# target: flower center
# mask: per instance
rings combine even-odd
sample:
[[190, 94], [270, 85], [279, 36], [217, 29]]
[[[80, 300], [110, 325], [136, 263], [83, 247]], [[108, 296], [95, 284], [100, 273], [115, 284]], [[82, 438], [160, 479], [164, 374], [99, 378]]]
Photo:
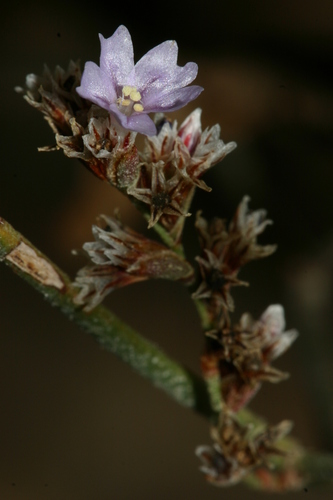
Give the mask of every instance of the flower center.
[[152, 195], [152, 203], [155, 207], [163, 209], [164, 208], [171, 202], [171, 198], [169, 194], [165, 192], [161, 191], [163, 192], [156, 193]]
[[122, 96], [117, 99], [117, 104], [120, 111], [127, 116], [130, 116], [133, 112], [143, 112], [144, 108], [141, 102], [141, 95], [139, 91], [134, 87], [126, 85], [122, 89]]

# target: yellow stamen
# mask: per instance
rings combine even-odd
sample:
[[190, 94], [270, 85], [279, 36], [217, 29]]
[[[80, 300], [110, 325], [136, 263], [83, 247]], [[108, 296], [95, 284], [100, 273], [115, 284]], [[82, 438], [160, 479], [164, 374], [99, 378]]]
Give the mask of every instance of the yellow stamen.
[[132, 88], [134, 87], [128, 86], [127, 85], [123, 87], [122, 92], [123, 96], [127, 96], [126, 97], [130, 96], [131, 92], [136, 89]]
[[135, 103], [133, 107], [134, 111], [138, 112], [142, 112], [144, 109], [143, 105], [138, 103]]
[[122, 89], [122, 97], [117, 98], [117, 103], [119, 108], [121, 112], [128, 116], [130, 116], [133, 111], [138, 112], [143, 112], [144, 108], [140, 101], [142, 97], [139, 91], [134, 87], [129, 85], [125, 85]]
[[133, 89], [130, 94], [130, 99], [135, 102], [137, 102], [141, 100], [141, 96], [140, 92], [137, 92], [139, 91]]
[[129, 106], [131, 104], [131, 100], [129, 99], [123, 99], [120, 101], [121, 105], [125, 106]]

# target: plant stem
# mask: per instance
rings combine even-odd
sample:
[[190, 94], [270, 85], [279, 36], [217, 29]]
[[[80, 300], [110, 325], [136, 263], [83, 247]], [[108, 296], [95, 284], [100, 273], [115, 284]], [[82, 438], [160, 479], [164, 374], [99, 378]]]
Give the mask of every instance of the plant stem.
[[[180, 404], [197, 412], [206, 418], [215, 419], [216, 415], [211, 408], [206, 384], [202, 379], [170, 358], [157, 347], [149, 342], [104, 307], [99, 306], [89, 313], [83, 311], [81, 307], [74, 304], [73, 299], [77, 293], [68, 276], [63, 272], [8, 223], [0, 217], [0, 260], [11, 267], [16, 273], [42, 294], [47, 301], [56, 306], [70, 319], [92, 336], [106, 349], [114, 354], [127, 363], [135, 370], [165, 392]], [[333, 454], [323, 454], [309, 453], [303, 452], [294, 465], [304, 479], [306, 484], [332, 483], [333, 471]], [[236, 415], [240, 421], [249, 422], [255, 425], [264, 425], [264, 421], [248, 410], [243, 410]], [[292, 438], [284, 438], [285, 445], [292, 450], [294, 442]], [[265, 486], [254, 481], [253, 485], [265, 490]]]

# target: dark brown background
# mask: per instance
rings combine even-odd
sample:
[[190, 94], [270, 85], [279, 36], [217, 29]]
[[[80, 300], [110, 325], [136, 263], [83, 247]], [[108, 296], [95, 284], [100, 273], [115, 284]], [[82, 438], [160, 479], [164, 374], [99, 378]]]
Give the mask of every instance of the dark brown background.
[[[69, 58], [99, 61], [98, 31], [109, 37], [122, 22], [132, 33], [137, 59], [149, 49], [167, 39], [176, 39], [180, 47], [179, 64], [192, 60], [199, 62], [198, 84], [205, 86], [205, 93], [177, 115], [181, 121], [196, 105], [203, 108], [203, 126], [220, 123], [224, 141], [236, 140], [239, 148], [204, 178], [213, 188], [212, 194], [198, 192], [192, 212], [203, 207], [205, 214], [230, 217], [244, 194], [251, 195], [251, 208], [265, 207], [275, 223], [261, 241], [280, 245], [277, 254], [264, 261], [251, 264], [240, 277], [251, 281], [251, 288], [236, 291], [236, 317], [246, 310], [257, 316], [271, 303], [282, 303], [286, 308], [287, 326], [297, 328], [301, 335], [289, 353], [275, 363], [280, 368], [291, 372], [291, 379], [277, 386], [265, 385], [251, 406], [274, 423], [286, 417], [295, 421], [295, 433], [308, 448], [333, 451], [332, 359], [332, 270], [333, 266], [332, 195], [332, 89], [328, 74], [332, 64], [333, 28], [333, 4], [329, 0], [228, 2], [172, 0], [168, 2], [26, 2], [11, 2], [2, 13], [1, 44], [1, 131], [0, 214], [74, 277], [79, 262], [69, 252], [91, 238], [90, 227], [98, 213], [110, 213], [119, 205], [125, 222], [140, 230], [144, 223], [123, 197], [85, 171], [80, 164], [57, 153], [38, 153], [36, 148], [53, 142], [52, 134], [42, 117], [12, 91], [30, 72], [41, 73], [43, 64], [67, 66]], [[174, 499], [269, 498], [240, 486], [222, 490], [206, 485], [193, 452], [197, 445], [210, 442], [207, 422], [177, 405], [96, 344], [2, 265], [0, 269], [0, 398], [0, 498], [6, 500], [96, 500], [144, 498]], [[195, 312], [186, 290], [171, 282], [142, 283], [112, 294], [106, 305], [170, 354], [198, 372], [198, 359], [202, 346], [202, 336]], [[311, 489], [283, 498], [332, 498], [328, 491]], [[190, 219], [187, 224], [186, 237], [190, 257], [198, 250]]]

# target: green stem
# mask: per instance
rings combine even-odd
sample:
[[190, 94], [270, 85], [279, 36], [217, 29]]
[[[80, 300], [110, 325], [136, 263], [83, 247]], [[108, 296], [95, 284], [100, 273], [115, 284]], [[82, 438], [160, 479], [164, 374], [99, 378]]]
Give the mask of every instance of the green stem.
[[[152, 227], [159, 236], [165, 245], [166, 245], [170, 248], [181, 257], [185, 259], [185, 255], [183, 247], [181, 243], [179, 243], [175, 245], [175, 243], [173, 239], [168, 232], [161, 224], [157, 223]], [[143, 216], [148, 222], [151, 215], [146, 212], [142, 212]]]
[[193, 299], [193, 301], [197, 310], [201, 323], [202, 329], [205, 331], [209, 331], [207, 330], [211, 329], [211, 324], [209, 316], [207, 310], [207, 308], [203, 301], [199, 299]]
[[[152, 228], [158, 235], [164, 244], [171, 249], [181, 257], [185, 259], [185, 255], [183, 246], [179, 241], [176, 245], [173, 238], [170, 234], [161, 224], [157, 222]], [[147, 222], [148, 222], [150, 218], [150, 214], [147, 210], [147, 206], [141, 202], [140, 202], [131, 196], [130, 195], [129, 199], [142, 215]], [[128, 197], [128, 192], [122, 191], [124, 195]]]

